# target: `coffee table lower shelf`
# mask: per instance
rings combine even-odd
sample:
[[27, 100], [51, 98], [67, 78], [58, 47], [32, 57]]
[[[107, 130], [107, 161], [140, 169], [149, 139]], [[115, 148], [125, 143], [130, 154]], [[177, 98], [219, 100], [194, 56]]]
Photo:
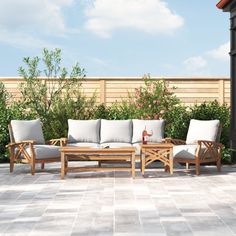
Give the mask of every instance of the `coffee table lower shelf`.
[[[112, 171], [116, 170], [121, 171], [130, 171], [133, 178], [135, 178], [135, 148], [133, 147], [106, 148], [93, 148], [85, 147], [87, 148], [73, 147], [65, 146], [60, 149], [61, 155], [61, 176], [62, 180], [68, 172], [89, 171]], [[98, 167], [69, 167], [68, 161], [98, 161], [99, 164]], [[125, 161], [126, 163], [130, 163], [130, 167], [115, 167], [117, 166], [107, 167], [101, 166], [102, 161]]]

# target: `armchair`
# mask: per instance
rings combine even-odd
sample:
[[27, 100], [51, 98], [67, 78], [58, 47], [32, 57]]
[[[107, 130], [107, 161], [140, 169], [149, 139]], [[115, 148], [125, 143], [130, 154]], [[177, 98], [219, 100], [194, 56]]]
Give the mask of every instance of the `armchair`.
[[55, 146], [62, 143], [60, 139], [54, 139], [47, 141], [45, 141], [43, 136], [42, 125], [39, 119], [34, 120], [12, 120], [8, 127], [10, 135], [10, 142], [7, 146], [9, 150], [10, 156], [10, 172], [13, 172], [14, 168], [14, 163], [17, 162], [26, 163], [30, 164], [31, 168], [31, 174], [34, 175], [35, 173], [35, 164], [40, 163], [43, 170], [45, 163], [54, 162], [60, 161], [60, 152], [59, 150], [60, 146]]
[[200, 175], [200, 163], [216, 163], [217, 169], [219, 172], [221, 169], [221, 160], [222, 144], [218, 142], [220, 141], [221, 129], [222, 128], [219, 120], [197, 120], [191, 119], [187, 135], [186, 141], [181, 140], [177, 139], [166, 138], [165, 141], [169, 143], [173, 143], [175, 145], [173, 148], [173, 157], [175, 162], [182, 163], [186, 163], [186, 169], [188, 169], [190, 164], [194, 164], [196, 167], [196, 175]]

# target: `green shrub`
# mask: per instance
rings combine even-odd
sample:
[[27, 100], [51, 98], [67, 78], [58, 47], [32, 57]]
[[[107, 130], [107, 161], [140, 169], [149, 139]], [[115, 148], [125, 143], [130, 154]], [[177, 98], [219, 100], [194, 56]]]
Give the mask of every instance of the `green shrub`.
[[109, 107], [108, 107], [104, 104], [100, 104], [96, 106], [94, 110], [94, 114], [93, 118], [96, 119], [109, 119]]
[[54, 138], [67, 137], [68, 129], [68, 119], [78, 119], [85, 120], [92, 119], [94, 115], [94, 109], [96, 101], [96, 97], [94, 96], [90, 98], [88, 98], [81, 94], [79, 90], [77, 92], [76, 99], [72, 99], [71, 97], [58, 98], [58, 100], [54, 102], [53, 106], [48, 115], [47, 120], [48, 120], [44, 125], [44, 133], [46, 138], [49, 139]]
[[8, 161], [9, 157], [8, 152], [6, 148], [6, 146], [9, 142], [9, 133], [8, 126], [11, 120], [14, 119], [26, 119], [31, 117], [24, 115], [24, 110], [15, 102], [10, 103], [12, 104], [8, 104], [7, 101], [11, 101], [11, 96], [6, 90], [4, 85], [1, 81], [0, 83], [0, 111], [1, 109], [0, 116], [0, 162], [3, 162]]
[[5, 161], [7, 158], [5, 145], [7, 145], [9, 141], [8, 123], [10, 119], [10, 113], [7, 104], [7, 100], [9, 97], [9, 95], [5, 89], [4, 85], [1, 81], [0, 84], [0, 111], [1, 109], [0, 116], [0, 154], [1, 154], [0, 158], [0, 162]]
[[135, 117], [142, 119], [158, 119], [164, 117], [165, 113], [170, 110], [172, 110], [175, 106], [180, 104], [180, 100], [171, 92], [169, 90], [166, 82], [162, 80], [156, 81], [152, 80], [149, 74], [148, 76], [144, 76], [144, 85], [139, 88], [135, 89], [135, 93], [133, 97], [130, 97], [130, 102], [133, 107], [133, 111], [135, 112]]
[[173, 107], [171, 110], [169, 110], [165, 113], [164, 118], [166, 122], [165, 129], [165, 136], [174, 138], [181, 139], [185, 140], [187, 135], [190, 119], [191, 114], [190, 113], [186, 106], [181, 105]]
[[108, 111], [108, 119], [113, 120], [119, 120], [132, 119], [137, 118], [137, 114], [136, 116], [134, 108], [128, 101], [122, 101], [122, 103], [115, 103], [110, 106]]

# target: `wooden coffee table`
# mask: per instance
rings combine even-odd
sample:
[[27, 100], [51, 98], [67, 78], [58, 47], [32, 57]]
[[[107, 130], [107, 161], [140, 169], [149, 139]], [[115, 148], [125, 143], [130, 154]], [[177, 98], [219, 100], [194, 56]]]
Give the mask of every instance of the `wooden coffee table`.
[[172, 176], [173, 172], [173, 147], [174, 145], [170, 143], [153, 143], [151, 144], [141, 144], [141, 153], [140, 157], [141, 165], [141, 169], [142, 175], [144, 175], [145, 167], [152, 163], [152, 162], [157, 160], [161, 161], [164, 165], [165, 171], [169, 171]]
[[[131, 171], [132, 177], [135, 178], [135, 153], [136, 149], [133, 147], [106, 148], [79, 147], [75, 147], [65, 146], [60, 149], [61, 155], [61, 178], [63, 179], [66, 174], [70, 171], [72, 172], [85, 170], [88, 171], [99, 171], [110, 170]], [[94, 161], [98, 161], [99, 163], [98, 167], [69, 167], [67, 163], [71, 160], [81, 161], [84, 160], [86, 161], [90, 160]], [[100, 164], [101, 161], [127, 161], [127, 158], [130, 162], [130, 167], [102, 167]]]

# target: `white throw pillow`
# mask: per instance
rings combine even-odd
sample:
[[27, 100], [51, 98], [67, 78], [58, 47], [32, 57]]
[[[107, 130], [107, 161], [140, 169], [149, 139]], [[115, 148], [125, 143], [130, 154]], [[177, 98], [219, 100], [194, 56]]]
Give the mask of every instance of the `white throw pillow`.
[[45, 140], [43, 135], [42, 126], [40, 119], [35, 119], [37, 120], [12, 120], [11, 123], [12, 131], [15, 142], [20, 142], [26, 140], [33, 140], [38, 144], [45, 144]]
[[101, 122], [101, 138], [100, 143], [111, 142], [118, 142], [131, 143], [132, 128], [132, 124], [131, 120], [106, 120], [102, 119]]
[[163, 120], [143, 120], [133, 119], [133, 132], [132, 143], [135, 143], [142, 142], [142, 133], [146, 126], [147, 133], [148, 132], [149, 134], [152, 130], [153, 135], [147, 138], [149, 142], [154, 142], [158, 143], [163, 141], [162, 140], [164, 137], [164, 125], [165, 121]]
[[194, 144], [199, 140], [216, 141], [220, 124], [220, 121], [218, 120], [198, 120], [192, 119], [190, 122], [190, 123], [186, 140], [186, 144]]
[[75, 120], [69, 119], [68, 122], [68, 142], [86, 142], [99, 143], [99, 136], [100, 124], [100, 120]]

